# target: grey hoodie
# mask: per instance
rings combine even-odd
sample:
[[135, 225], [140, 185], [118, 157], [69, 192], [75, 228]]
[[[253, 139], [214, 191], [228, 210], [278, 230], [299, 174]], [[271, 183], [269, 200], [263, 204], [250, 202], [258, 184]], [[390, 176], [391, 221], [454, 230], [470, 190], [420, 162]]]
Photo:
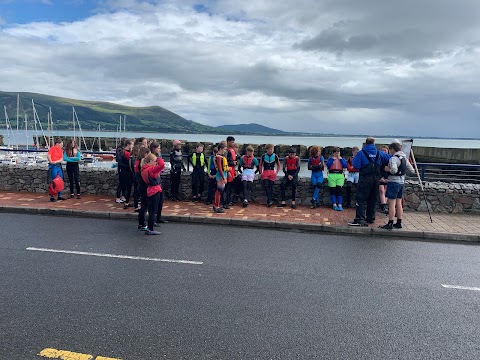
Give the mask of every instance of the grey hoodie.
[[[389, 159], [390, 174], [388, 178], [388, 182], [392, 182], [399, 183], [403, 184], [405, 180], [405, 175], [399, 176], [395, 175], [398, 171], [401, 164], [401, 159], [406, 157], [405, 153], [402, 151], [398, 151]], [[406, 164], [406, 172], [409, 174], [415, 174], [415, 171], [407, 159]]]

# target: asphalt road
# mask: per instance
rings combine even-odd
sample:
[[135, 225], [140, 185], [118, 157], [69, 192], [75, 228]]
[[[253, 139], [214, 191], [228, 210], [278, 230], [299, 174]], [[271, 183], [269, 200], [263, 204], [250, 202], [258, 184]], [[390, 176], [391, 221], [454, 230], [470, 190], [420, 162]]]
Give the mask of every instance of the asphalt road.
[[[99, 356], [125, 359], [479, 359], [480, 352], [480, 245], [432, 243], [376, 238], [319, 235], [295, 232], [170, 223], [163, 226], [161, 237], [147, 237], [130, 221], [122, 221], [6, 214], [0, 214], [0, 360], [44, 359], [39, 354], [47, 347], [92, 356], [63, 359], [94, 359]], [[447, 288], [441, 285], [466, 286], [472, 289]], [[194, 263], [167, 262], [163, 260], [186, 260]], [[45, 250], [75, 251], [80, 253], [49, 252]]]

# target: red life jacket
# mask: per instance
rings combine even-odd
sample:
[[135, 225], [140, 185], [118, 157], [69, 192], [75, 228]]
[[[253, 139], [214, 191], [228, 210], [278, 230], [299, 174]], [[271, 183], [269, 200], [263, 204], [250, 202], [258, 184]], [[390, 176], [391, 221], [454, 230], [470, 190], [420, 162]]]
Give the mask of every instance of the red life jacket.
[[296, 156], [292, 159], [290, 156], [286, 157], [286, 170], [289, 171], [293, 171], [297, 170], [297, 162], [298, 156]]
[[340, 159], [335, 158], [332, 164], [329, 168], [330, 171], [333, 172], [343, 172], [343, 167], [341, 163]]
[[320, 166], [321, 164], [321, 156], [316, 156], [318, 157], [311, 157], [310, 160], [310, 164], [313, 166]]
[[347, 169], [349, 173], [358, 172], [358, 168], [357, 170], [354, 166], [353, 168], [353, 157], [350, 157], [347, 162]]
[[237, 165], [237, 156], [235, 150], [233, 148], [229, 148], [227, 149], [230, 153], [230, 158], [227, 157], [229, 167], [233, 167]]
[[65, 186], [64, 182], [61, 176], [59, 175], [57, 175], [55, 179], [53, 179], [48, 188], [49, 195], [53, 197], [53, 196], [57, 194], [63, 190]]
[[242, 158], [243, 160], [243, 168], [246, 169], [253, 169], [254, 167], [253, 162], [254, 156], [248, 157], [245, 155], [244, 154]]

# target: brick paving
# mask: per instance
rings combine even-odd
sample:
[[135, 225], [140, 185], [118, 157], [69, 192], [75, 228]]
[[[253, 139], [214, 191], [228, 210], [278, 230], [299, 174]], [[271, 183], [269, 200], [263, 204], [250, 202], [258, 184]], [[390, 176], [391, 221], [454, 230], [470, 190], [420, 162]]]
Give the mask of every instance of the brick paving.
[[[222, 214], [214, 214], [211, 206], [187, 201], [172, 202], [166, 199], [163, 212], [166, 217], [179, 215], [199, 217], [207, 219], [212, 218], [219, 218], [249, 220], [263, 220], [274, 224], [283, 221], [293, 223], [330, 225], [334, 226], [349, 227], [347, 223], [353, 219], [355, 214], [354, 209], [346, 209], [342, 212], [335, 211], [328, 207], [321, 207], [314, 210], [307, 206], [299, 205], [297, 209], [291, 209], [288, 204], [286, 208], [267, 207], [263, 204], [251, 203], [247, 208], [243, 208], [240, 204], [236, 204]], [[50, 202], [48, 194], [38, 193], [20, 193], [0, 191], [0, 206], [6, 208], [10, 207], [23, 208], [50, 209], [62, 209], [85, 212], [125, 214], [135, 215], [132, 208], [124, 209], [122, 204], [117, 204], [112, 196], [90, 195], [84, 195], [79, 201], [75, 198], [64, 201]], [[480, 215], [452, 214], [442, 214], [436, 213], [432, 214], [433, 223], [431, 223], [428, 213], [406, 212], [403, 219], [404, 229], [392, 231], [397, 232], [407, 232], [412, 231], [451, 234], [470, 234], [478, 236], [480, 232]], [[370, 227], [375, 228], [387, 222], [387, 217], [377, 212], [376, 223]]]

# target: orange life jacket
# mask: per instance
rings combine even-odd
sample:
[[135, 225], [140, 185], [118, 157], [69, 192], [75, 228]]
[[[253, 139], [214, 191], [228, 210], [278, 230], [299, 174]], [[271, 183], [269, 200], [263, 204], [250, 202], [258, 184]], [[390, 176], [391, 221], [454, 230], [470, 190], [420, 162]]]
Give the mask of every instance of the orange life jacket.
[[298, 156], [293, 157], [295, 158], [290, 158], [290, 156], [289, 155], [286, 159], [286, 170], [289, 171], [293, 171], [297, 170], [297, 162]]
[[343, 172], [343, 166], [340, 160], [340, 159], [335, 158], [332, 164], [329, 168], [330, 171], [333, 172]]
[[55, 195], [64, 190], [65, 185], [63, 180], [61, 176], [59, 175], [58, 175], [54, 178], [56, 179], [53, 179], [48, 188], [49, 195], [53, 197]]

